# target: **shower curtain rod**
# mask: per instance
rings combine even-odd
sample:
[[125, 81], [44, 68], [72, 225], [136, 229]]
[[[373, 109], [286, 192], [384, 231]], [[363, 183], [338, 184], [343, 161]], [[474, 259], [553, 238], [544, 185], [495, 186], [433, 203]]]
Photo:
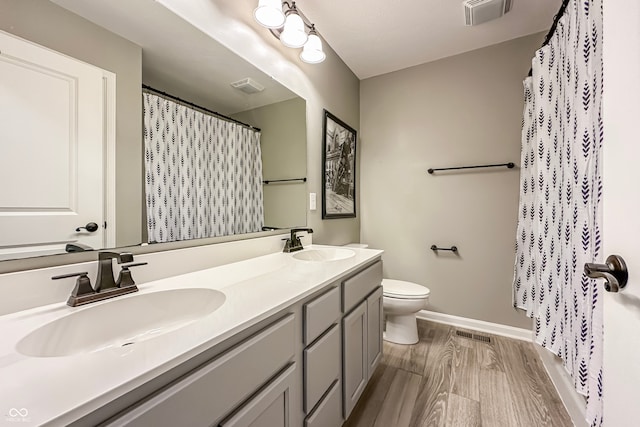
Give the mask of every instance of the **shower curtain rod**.
[[[570, 0], [563, 0], [563, 1], [558, 12], [555, 16], [551, 27], [545, 38], [541, 48], [546, 46], [555, 33], [559, 19], [563, 16], [568, 5]], [[532, 68], [530, 68], [528, 75], [530, 78], [532, 75]]]
[[160, 95], [169, 99], [175, 101], [184, 105], [192, 107], [224, 120], [232, 122], [243, 126], [261, 133], [261, 129], [232, 118], [222, 114], [198, 105], [154, 88], [144, 84], [141, 86], [145, 90]]

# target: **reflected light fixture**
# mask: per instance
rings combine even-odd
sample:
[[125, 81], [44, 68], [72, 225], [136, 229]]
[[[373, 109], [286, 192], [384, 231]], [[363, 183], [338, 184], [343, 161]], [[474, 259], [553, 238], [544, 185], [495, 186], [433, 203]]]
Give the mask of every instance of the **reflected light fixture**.
[[322, 48], [322, 42], [315, 28], [314, 24], [310, 23], [298, 9], [294, 0], [292, 2], [277, 0], [259, 0], [258, 6], [254, 11], [254, 18], [261, 25], [270, 29], [271, 33], [277, 38], [286, 46], [292, 48], [304, 48], [300, 54], [300, 58], [303, 62], [313, 64], [321, 63], [325, 60], [326, 56]]

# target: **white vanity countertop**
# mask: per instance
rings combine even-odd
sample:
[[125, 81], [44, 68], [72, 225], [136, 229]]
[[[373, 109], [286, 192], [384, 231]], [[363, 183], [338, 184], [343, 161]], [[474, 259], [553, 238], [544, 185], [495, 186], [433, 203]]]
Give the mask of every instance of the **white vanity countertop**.
[[[348, 274], [381, 256], [382, 250], [350, 248], [356, 256], [339, 261], [316, 263], [293, 259], [293, 254], [276, 253], [209, 269], [141, 284], [139, 292], [76, 308], [69, 307], [63, 302], [14, 313], [0, 317], [0, 425], [15, 425], [20, 421], [36, 425], [51, 423], [65, 425], [82, 417], [211, 347], [310, 295], [340, 277]], [[219, 290], [227, 296], [224, 304], [214, 312], [184, 327], [129, 346], [112, 348], [91, 353], [60, 357], [31, 357], [20, 354], [15, 348], [18, 341], [32, 331], [50, 322], [80, 310], [84, 310], [119, 299], [136, 297], [141, 294], [179, 288], [207, 288]], [[23, 420], [16, 411], [29, 412]], [[311, 248], [332, 248], [312, 244]]]

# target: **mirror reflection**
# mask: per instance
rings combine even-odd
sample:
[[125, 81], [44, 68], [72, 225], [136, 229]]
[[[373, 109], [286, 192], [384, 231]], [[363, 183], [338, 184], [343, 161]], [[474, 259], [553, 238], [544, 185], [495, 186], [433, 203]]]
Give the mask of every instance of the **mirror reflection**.
[[86, 250], [242, 234], [306, 225], [306, 112], [305, 101], [156, 2], [123, 0], [95, 3], [78, 0], [30, 1], [4, 0], [0, 4], [0, 112], [7, 120], [0, 131], [0, 179], [4, 184], [0, 193], [0, 260]]

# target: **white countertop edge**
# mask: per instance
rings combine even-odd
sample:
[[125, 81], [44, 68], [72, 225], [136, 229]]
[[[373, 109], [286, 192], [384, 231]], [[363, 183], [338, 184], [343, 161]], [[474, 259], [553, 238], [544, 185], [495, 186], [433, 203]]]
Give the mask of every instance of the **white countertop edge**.
[[[29, 358], [18, 353], [15, 349], [16, 340], [41, 325], [69, 314], [72, 310], [63, 303], [40, 307], [0, 317], [0, 330], [11, 327], [11, 337], [0, 346], [0, 377], [11, 376], [14, 380], [27, 372], [42, 371], [54, 382], [64, 381], [64, 377], [75, 372], [71, 367], [64, 369], [65, 359], [76, 367], [79, 361], [87, 365], [92, 362], [107, 373], [87, 372], [85, 378], [71, 380], [62, 400], [56, 404], [47, 390], [27, 381], [18, 388], [6, 390], [0, 385], [0, 402], [21, 400], [15, 393], [22, 390], [29, 395], [27, 400], [44, 406], [43, 411], [30, 411], [30, 421], [39, 424], [67, 424], [77, 420], [178, 366], [210, 348], [223, 342], [238, 333], [268, 318], [382, 256], [383, 250], [348, 248], [356, 253], [354, 257], [335, 262], [317, 263], [293, 260], [291, 254], [277, 253], [143, 284], [138, 294], [187, 287], [209, 287], [223, 291], [228, 299], [218, 311], [186, 327], [138, 344], [136, 350], [140, 349], [138, 357], [125, 354], [129, 361], [136, 362], [132, 369], [119, 369], [118, 358], [104, 352], [60, 358]], [[188, 329], [197, 338], [185, 339], [184, 348], [176, 349], [166, 345]], [[242, 292], [261, 287], [264, 282], [270, 287], [265, 295], [249, 297]], [[205, 279], [216, 282], [215, 286], [193, 286], [193, 282]], [[250, 305], [250, 312], [233, 313], [233, 308], [240, 306]], [[102, 379], [112, 381], [112, 385], [92, 386], [91, 381], [98, 382]], [[336, 248], [332, 246], [313, 245], [306, 248]], [[0, 422], [15, 426], [15, 422], [2, 418]], [[15, 365], [10, 362], [12, 358], [20, 360]], [[252, 266], [263, 268], [251, 271]], [[211, 333], [207, 328], [214, 325]], [[25, 325], [22, 329], [15, 325]], [[4, 409], [0, 407], [0, 417]]]

